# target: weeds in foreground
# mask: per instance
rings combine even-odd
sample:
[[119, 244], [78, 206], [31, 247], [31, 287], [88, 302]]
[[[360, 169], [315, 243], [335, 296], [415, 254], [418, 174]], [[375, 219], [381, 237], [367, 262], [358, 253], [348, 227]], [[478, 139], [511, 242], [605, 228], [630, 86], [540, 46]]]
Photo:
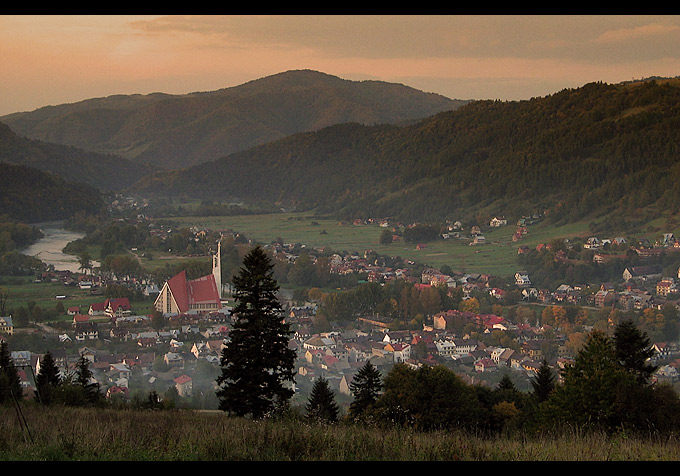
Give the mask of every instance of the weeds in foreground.
[[612, 437], [602, 434], [583, 434], [573, 431], [550, 437], [503, 436], [486, 438], [461, 431], [419, 433], [412, 430], [350, 424], [313, 424], [298, 418], [254, 421], [226, 416], [221, 412], [173, 411], [154, 411], [27, 406], [24, 410], [30, 438], [11, 407], [0, 407], [0, 460], [9, 461], [248, 461], [634, 461], [667, 461], [680, 459], [680, 446], [675, 438], [665, 437], [633, 438], [622, 433]]

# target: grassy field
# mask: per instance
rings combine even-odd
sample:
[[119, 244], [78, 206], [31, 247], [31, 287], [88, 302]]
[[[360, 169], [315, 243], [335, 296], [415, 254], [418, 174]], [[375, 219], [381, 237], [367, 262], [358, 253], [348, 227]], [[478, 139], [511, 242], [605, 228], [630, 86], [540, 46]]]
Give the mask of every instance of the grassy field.
[[[60, 283], [52, 283], [46, 282], [34, 283], [32, 278], [28, 277], [21, 278], [11, 277], [3, 277], [0, 281], [0, 286], [6, 290], [8, 295], [6, 306], [10, 310], [22, 307], [27, 307], [29, 303], [34, 303], [44, 310], [55, 310], [59, 301], [66, 311], [69, 307], [79, 306], [82, 314], [86, 314], [91, 304], [104, 301], [106, 297], [102, 295], [93, 295], [87, 290], [82, 290], [77, 287], [67, 286]], [[153, 300], [149, 298], [140, 302], [132, 302], [133, 312], [146, 315], [151, 309]], [[72, 316], [61, 314], [56, 320], [72, 321]], [[58, 300], [57, 296], [66, 296]]]
[[181, 226], [197, 226], [214, 230], [227, 229], [239, 232], [256, 242], [269, 243], [280, 237], [286, 242], [299, 242], [311, 247], [329, 247], [335, 251], [357, 251], [361, 253], [367, 249], [372, 249], [381, 254], [401, 257], [436, 267], [448, 264], [453, 270], [469, 273], [491, 274], [510, 278], [517, 270], [517, 249], [522, 243], [532, 247], [557, 237], [568, 238], [587, 235], [588, 223], [578, 223], [560, 227], [553, 227], [540, 224], [529, 227], [529, 232], [521, 242], [512, 242], [512, 236], [516, 228], [512, 225], [497, 228], [485, 233], [487, 244], [471, 246], [468, 238], [443, 240], [427, 243], [427, 247], [419, 250], [414, 244], [398, 242], [387, 245], [378, 244], [382, 229], [378, 224], [356, 226], [336, 220], [304, 214], [283, 213], [283, 214], [250, 215], [226, 217], [184, 217], [174, 220]]
[[459, 431], [420, 433], [404, 429], [388, 429], [342, 424], [318, 425], [295, 419], [280, 421], [254, 421], [229, 417], [220, 412], [168, 411], [161, 412], [107, 409], [88, 409], [64, 407], [42, 408], [29, 404], [22, 404], [26, 425], [22, 426], [14, 408], [8, 406], [0, 407], [0, 460], [7, 461], [674, 461], [680, 459], [680, 446], [674, 438], [640, 439], [625, 435], [584, 435], [573, 433], [543, 438], [513, 437], [484, 438]]

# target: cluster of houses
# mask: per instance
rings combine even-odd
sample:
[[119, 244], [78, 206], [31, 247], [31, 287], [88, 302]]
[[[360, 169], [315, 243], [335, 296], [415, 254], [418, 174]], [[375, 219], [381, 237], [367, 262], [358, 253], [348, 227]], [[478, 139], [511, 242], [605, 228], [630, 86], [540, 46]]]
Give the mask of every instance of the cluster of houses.
[[[515, 284], [521, 289], [522, 299], [529, 302], [536, 302], [546, 304], [565, 304], [586, 306], [600, 308], [610, 307], [628, 311], [634, 310], [638, 311], [650, 308], [660, 309], [669, 303], [680, 307], [680, 268], [676, 277], [664, 275], [663, 270], [660, 265], [643, 265], [645, 266], [626, 267], [622, 274], [622, 282], [617, 284], [609, 282], [600, 284], [599, 288], [593, 291], [585, 286], [563, 284], [553, 291], [533, 287], [529, 275], [525, 272], [516, 272], [515, 277]], [[493, 294], [500, 291], [491, 289], [489, 293], [497, 297], [503, 294]]]
[[[531, 378], [541, 365], [546, 347], [545, 328], [528, 325], [516, 325], [497, 315], [453, 310], [437, 313], [429, 324], [418, 330], [393, 331], [383, 325], [371, 326], [368, 319], [355, 326], [318, 334], [311, 331], [316, 308], [314, 304], [289, 307], [285, 318], [295, 331], [288, 345], [297, 351], [296, 380], [298, 388], [322, 375], [338, 393], [350, 395], [349, 385], [357, 371], [369, 360], [384, 373], [397, 362], [416, 368], [423, 365], [445, 364], [469, 382], [477, 382], [492, 378], [492, 373], [510, 369]], [[50, 351], [63, 372], [72, 371], [81, 354], [90, 360], [94, 376], [108, 397], [129, 398], [133, 380], [147, 389], [157, 389], [160, 395], [173, 386], [182, 397], [192, 397], [196, 384], [195, 368], [201, 361], [218, 368], [221, 350], [229, 338], [231, 315], [223, 312], [193, 313], [170, 316], [171, 324], [166, 331], [149, 330], [148, 316], [132, 316], [126, 300], [106, 300], [102, 304], [92, 305], [86, 314], [74, 313], [74, 330], [87, 322], [87, 318], [101, 312], [109, 318], [98, 334], [83, 337], [77, 354], [66, 355], [64, 348]], [[467, 321], [482, 332], [512, 332], [516, 343], [513, 348], [488, 346], [469, 336], [452, 332], [452, 321]], [[39, 372], [42, 355], [19, 350], [11, 355], [19, 365], [21, 381], [29, 393], [33, 387], [33, 377]], [[674, 381], [678, 379], [675, 347], [665, 344], [654, 344], [658, 357], [672, 362], [659, 368], [656, 378]], [[551, 343], [557, 350], [557, 359], [550, 363], [558, 368], [572, 360], [563, 337], [551, 337]], [[112, 344], [123, 342], [135, 344], [136, 352], [116, 353], [88, 343], [102, 339]], [[442, 280], [444, 275], [428, 268], [423, 274], [423, 280]], [[202, 382], [200, 387], [214, 392], [214, 382]], [[164, 365], [162, 369], [157, 368], [160, 360]]]
[[[172, 386], [180, 396], [190, 397], [196, 387], [195, 367], [201, 362], [218, 367], [222, 348], [228, 340], [231, 326], [230, 309], [221, 307], [219, 248], [216, 260], [213, 256], [213, 273], [192, 282], [179, 275], [174, 277], [160, 290], [154, 307], [165, 313], [170, 323], [168, 331], [151, 330], [150, 316], [133, 314], [128, 298], [105, 299], [84, 309], [76, 307], [66, 309], [73, 318], [73, 331], [59, 336], [66, 346], [72, 339], [78, 343], [77, 356], [59, 348], [51, 351], [58, 366], [65, 372], [72, 371], [78, 358], [83, 355], [91, 361], [94, 376], [108, 396], [129, 397], [133, 381], [163, 392]], [[546, 347], [545, 328], [528, 325], [516, 325], [497, 315], [451, 310], [434, 315], [431, 322], [419, 330], [395, 331], [369, 318], [361, 319], [356, 326], [318, 334], [311, 331], [316, 308], [314, 304], [298, 307], [289, 304], [286, 318], [295, 332], [289, 344], [298, 354], [296, 369], [298, 386], [321, 375], [341, 394], [350, 395], [349, 385], [355, 373], [369, 360], [384, 372], [398, 362], [415, 367], [444, 363], [469, 381], [483, 380], [491, 373], [510, 368], [531, 378], [541, 365]], [[521, 271], [515, 274], [514, 283], [524, 300], [548, 304], [561, 303], [640, 310], [680, 299], [680, 269], [676, 278], [665, 276], [659, 266], [626, 267], [622, 275], [623, 285], [602, 284], [595, 293], [576, 285], [565, 284], [552, 291], [533, 288], [529, 274]], [[339, 274], [364, 273], [369, 282], [388, 282], [395, 279], [403, 279], [420, 287], [435, 286], [462, 288], [464, 300], [475, 291], [483, 291], [500, 300], [509, 290], [490, 286], [491, 276], [476, 274], [446, 274], [435, 268], [427, 268], [415, 275], [412, 267], [394, 268], [379, 265], [368, 257], [371, 249], [362, 254], [350, 253], [329, 255], [329, 271]], [[516, 344], [512, 347], [490, 347], [467, 335], [452, 332], [452, 322], [468, 321], [483, 333], [512, 332]], [[42, 355], [24, 351], [12, 352], [26, 390], [32, 389], [32, 377], [39, 372]], [[672, 362], [660, 369], [656, 378], [678, 379], [676, 352], [671, 344], [655, 344], [656, 358]], [[102, 285], [95, 276], [84, 277], [65, 272], [54, 272], [41, 275], [40, 280], [59, 280], [66, 284], [95, 289]], [[275, 258], [294, 262], [299, 255], [299, 245], [269, 244]], [[563, 338], [557, 336], [550, 342], [557, 350], [557, 360], [550, 363], [559, 368], [572, 358]], [[103, 340], [112, 344], [120, 342], [135, 344], [136, 352], [117, 353], [87, 344]], [[524, 235], [526, 226], [540, 220], [539, 215], [517, 221], [517, 233]], [[583, 246], [597, 252], [607, 245], [606, 240], [590, 239]], [[11, 318], [0, 318], [0, 334], [11, 334], [13, 329]], [[680, 245], [672, 235], [663, 235], [663, 247], [680, 250]], [[472, 244], [484, 244], [479, 227], [471, 229]], [[492, 227], [507, 226], [505, 218], [496, 216], [488, 225]], [[448, 227], [452, 235], [462, 229], [458, 221]], [[206, 294], [217, 305], [205, 307]], [[602, 260], [611, 255], [595, 253]], [[625, 240], [617, 238], [615, 244], [623, 244]], [[209, 294], [203, 281], [209, 281]]]

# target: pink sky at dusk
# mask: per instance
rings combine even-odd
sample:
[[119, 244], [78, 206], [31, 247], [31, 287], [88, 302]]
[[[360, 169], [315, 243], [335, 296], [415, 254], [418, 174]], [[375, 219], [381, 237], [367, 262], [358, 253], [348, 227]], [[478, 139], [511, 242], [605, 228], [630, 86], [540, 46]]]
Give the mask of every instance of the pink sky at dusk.
[[560, 16], [446, 16], [352, 15], [304, 16], [152, 16], [0, 15], [0, 91], [0, 115], [109, 95], [160, 92], [179, 94], [236, 86], [255, 79], [293, 69], [311, 69], [353, 80], [373, 79], [401, 83], [425, 91], [438, 93], [453, 99], [487, 99], [518, 100], [541, 96], [595, 81], [613, 83], [652, 76], [680, 76], [680, 16]]

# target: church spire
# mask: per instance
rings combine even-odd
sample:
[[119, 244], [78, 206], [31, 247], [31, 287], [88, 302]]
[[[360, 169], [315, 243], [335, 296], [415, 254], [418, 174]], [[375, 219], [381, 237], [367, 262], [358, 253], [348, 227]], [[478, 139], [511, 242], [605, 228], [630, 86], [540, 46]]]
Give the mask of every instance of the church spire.
[[222, 284], [221, 261], [221, 237], [218, 243], [217, 252], [214, 256], [213, 254], [212, 272], [220, 299], [222, 299]]

